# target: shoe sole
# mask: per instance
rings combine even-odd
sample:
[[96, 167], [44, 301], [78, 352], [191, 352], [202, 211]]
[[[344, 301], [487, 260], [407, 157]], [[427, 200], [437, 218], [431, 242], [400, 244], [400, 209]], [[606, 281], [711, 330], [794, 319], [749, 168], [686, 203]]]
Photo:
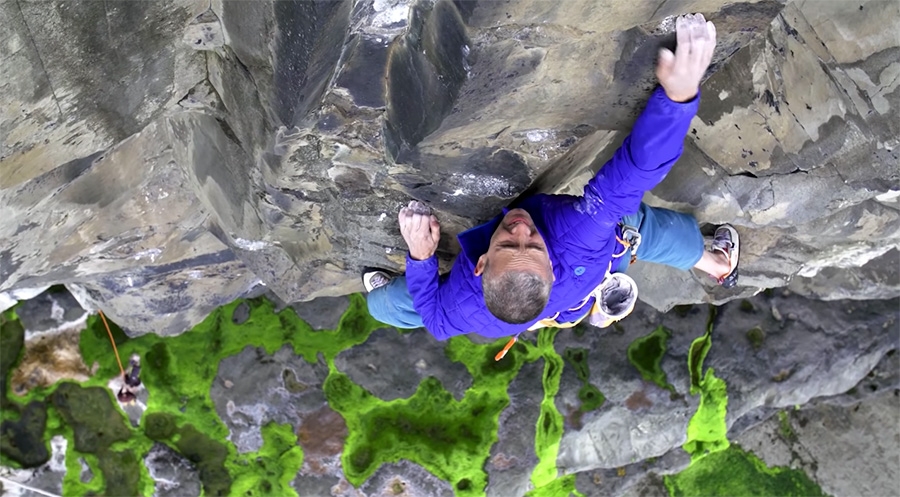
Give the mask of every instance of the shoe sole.
[[730, 266], [730, 271], [726, 277], [723, 280], [722, 286], [725, 288], [731, 288], [736, 285], [739, 275], [738, 269], [740, 256], [740, 237], [738, 231], [732, 226], [727, 224], [720, 227], [720, 229], [726, 228], [731, 236], [732, 247], [729, 258]]
[[375, 289], [374, 285], [370, 282], [375, 275], [380, 274], [384, 275], [389, 281], [393, 277], [388, 273], [384, 271], [378, 270], [373, 271], [365, 272], [362, 276], [364, 288], [365, 288], [366, 292], [370, 292]]

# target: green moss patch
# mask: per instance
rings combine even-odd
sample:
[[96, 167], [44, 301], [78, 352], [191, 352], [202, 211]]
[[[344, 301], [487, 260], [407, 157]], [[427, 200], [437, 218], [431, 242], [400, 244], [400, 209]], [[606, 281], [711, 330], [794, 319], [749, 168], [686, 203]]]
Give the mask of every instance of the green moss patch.
[[666, 373], [661, 369], [661, 361], [667, 350], [667, 341], [671, 334], [666, 328], [661, 326], [649, 334], [636, 339], [628, 346], [627, 355], [629, 360], [635, 367], [644, 379], [653, 383], [664, 389], [674, 392], [674, 388], [668, 381]]
[[564, 424], [564, 418], [556, 407], [554, 400], [558, 392], [564, 364], [563, 360], [553, 347], [553, 342], [560, 329], [552, 328], [543, 328], [538, 332], [536, 353], [543, 357], [545, 362], [542, 383], [544, 392], [535, 437], [535, 452], [539, 459], [538, 463], [532, 473], [531, 481], [535, 488], [540, 488], [556, 480], [559, 476], [556, 461], [563, 432]]
[[664, 477], [665, 486], [673, 497], [730, 497], [736, 496], [749, 497], [802, 497], [825, 496], [820, 487], [813, 482], [803, 471], [782, 467], [769, 468], [756, 456], [734, 445], [725, 450], [714, 453], [694, 462], [685, 470], [678, 474]]
[[765, 333], [761, 327], [757, 326], [747, 331], [746, 336], [751, 345], [755, 349], [760, 349], [764, 342], [766, 337]]
[[[311, 363], [324, 359], [330, 372], [322, 387], [330, 406], [346, 420], [348, 434], [343, 453], [343, 468], [347, 479], [358, 486], [382, 464], [408, 458], [451, 484], [459, 496], [483, 495], [488, 480], [484, 467], [497, 436], [499, 415], [509, 403], [507, 388], [523, 364], [544, 358], [543, 393], [534, 450], [540, 460], [531, 479], [542, 495], [556, 494], [556, 489], [574, 488], [574, 477], [558, 478], [556, 462], [564, 421], [554, 404], [564, 363], [552, 345], [558, 329], [540, 330], [535, 344], [523, 339], [500, 362], [493, 359], [504, 340], [486, 345], [473, 344], [466, 336], [450, 339], [445, 351], [450, 359], [464, 364], [474, 380], [462, 399], [457, 402], [436, 378], [425, 379], [411, 398], [386, 402], [376, 398], [335, 368], [334, 357], [341, 351], [365, 341], [372, 331], [383, 326], [368, 315], [364, 297], [355, 294], [337, 329], [315, 332], [290, 309], [276, 314], [271, 303], [263, 299], [237, 301], [216, 310], [192, 330], [176, 337], [143, 336], [129, 339], [113, 322], [109, 322], [122, 359], [136, 353], [142, 360], [142, 380], [149, 396], [140, 427], [131, 426], [106, 384], [120, 372], [100, 317], [90, 316], [79, 343], [85, 363], [98, 365], [96, 375], [81, 384], [66, 382], [32, 390], [22, 397], [11, 396], [4, 413], [4, 427], [13, 422], [34, 425], [32, 445], [46, 449], [50, 437], [60, 435], [68, 439], [63, 494], [151, 495], [155, 484], [141, 461], [156, 442], [164, 443], [193, 463], [198, 470], [204, 495], [297, 495], [290, 485], [304, 459], [292, 426], [272, 423], [262, 427], [263, 444], [258, 452], [240, 455], [227, 439], [228, 429], [217, 415], [209, 393], [221, 360], [253, 345], [271, 353], [290, 343], [296, 353]], [[2, 361], [4, 380], [21, 355], [22, 330], [13, 310], [4, 314]], [[602, 393], [584, 387], [583, 404], [589, 408], [602, 402]], [[95, 476], [82, 483], [80, 459], [86, 462]], [[575, 366], [586, 382], [589, 374], [585, 361]], [[4, 463], [12, 451], [3, 449]]]
[[[23, 397], [10, 397], [3, 407], [4, 428], [14, 428], [6, 421], [22, 423], [21, 416], [29, 402], [50, 405], [43, 430], [40, 426], [40, 414], [23, 420], [42, 433], [42, 443], [29, 444], [46, 449], [48, 439], [59, 434], [69, 439], [63, 491], [67, 495], [102, 493], [113, 495], [153, 494], [153, 483], [141, 461], [156, 440], [164, 442], [198, 466], [205, 496], [234, 494], [238, 490], [244, 495], [296, 495], [290, 485], [302, 461], [302, 451], [290, 425], [268, 425], [263, 428], [263, 446], [258, 453], [238, 455], [232, 443], [225, 441], [229, 431], [216, 414], [209, 392], [221, 360], [251, 346], [264, 348], [270, 355], [285, 344], [291, 344], [295, 352], [311, 363], [322, 357], [331, 364], [338, 352], [366, 340], [371, 331], [383, 326], [368, 315], [364, 297], [355, 294], [336, 331], [314, 331], [289, 308], [276, 315], [272, 304], [263, 298], [237, 302], [218, 308], [192, 330], [176, 337], [161, 337], [152, 334], [129, 339], [115, 323], [109, 322], [122, 359], [137, 353], [142, 359], [142, 380], [150, 395], [141, 428], [130, 426], [105, 384], [119, 372], [106, 330], [98, 316], [89, 317], [79, 343], [86, 364], [98, 364], [97, 374], [81, 385], [67, 382], [32, 390]], [[19, 359], [23, 332], [13, 310], [3, 314], [0, 358], [6, 399], [9, 372]], [[90, 465], [95, 477], [87, 483], [79, 481], [81, 457]], [[3, 446], [4, 464], [15, 452]], [[239, 306], [247, 319], [232, 319]], [[22, 429], [2, 431], [21, 437]], [[4, 440], [14, 442], [14, 436]]]
[[583, 497], [585, 495], [578, 491], [575, 484], [576, 475], [568, 475], [556, 479], [545, 485], [534, 489], [525, 494], [528, 497], [565, 497], [570, 496]]
[[572, 367], [582, 385], [578, 392], [578, 396], [581, 403], [579, 410], [582, 414], [599, 408], [605, 401], [605, 397], [598, 388], [590, 383], [590, 373], [588, 361], [588, 350], [584, 348], [567, 348], [564, 354], [565, 361]]
[[692, 462], [708, 454], [720, 451], [728, 448], [726, 417], [727, 411], [727, 393], [725, 381], [716, 377], [712, 368], [707, 369], [703, 375], [703, 364], [712, 344], [711, 339], [716, 312], [714, 307], [710, 307], [706, 333], [692, 342], [688, 356], [688, 365], [691, 379], [690, 392], [694, 395], [700, 394], [700, 401], [698, 409], [689, 422], [686, 442], [682, 448], [692, 455]]
[[536, 451], [541, 461], [539, 473], [548, 472], [544, 467], [552, 466], [552, 479], [556, 477], [555, 459], [562, 430], [562, 418], [552, 405], [562, 368], [562, 359], [553, 351], [552, 342], [556, 330], [541, 330], [537, 345], [521, 339], [500, 362], [493, 359], [506, 340], [484, 345], [474, 344], [466, 337], [454, 337], [448, 342], [446, 353], [450, 359], [464, 364], [474, 380], [462, 399], [457, 402], [436, 378], [426, 378], [410, 398], [385, 401], [376, 398], [333, 368], [323, 387], [331, 407], [345, 418], [349, 432], [342, 458], [344, 473], [351, 484], [360, 485], [382, 464], [407, 459], [422, 466], [436, 476], [450, 483], [457, 495], [483, 495], [487, 482], [484, 466], [497, 437], [499, 415], [509, 403], [507, 388], [523, 364], [545, 357], [544, 377], [545, 397], [538, 423]]
[[782, 437], [783, 438], [788, 441], [795, 441], [797, 437], [795, 432], [791, 424], [790, 418], [790, 414], [785, 411], [779, 411], [777, 414], [779, 422], [779, 431]]

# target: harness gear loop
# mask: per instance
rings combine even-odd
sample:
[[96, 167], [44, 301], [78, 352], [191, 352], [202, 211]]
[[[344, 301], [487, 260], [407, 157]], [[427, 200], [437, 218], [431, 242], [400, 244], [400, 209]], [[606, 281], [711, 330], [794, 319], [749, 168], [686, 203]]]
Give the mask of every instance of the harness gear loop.
[[636, 253], [642, 241], [642, 237], [638, 229], [630, 225], [620, 224], [622, 232], [622, 238], [615, 234], [616, 240], [625, 248], [618, 254], [614, 254], [613, 257], [616, 258], [623, 256], [630, 248], [631, 255], [630, 264], [633, 264], [636, 260]]

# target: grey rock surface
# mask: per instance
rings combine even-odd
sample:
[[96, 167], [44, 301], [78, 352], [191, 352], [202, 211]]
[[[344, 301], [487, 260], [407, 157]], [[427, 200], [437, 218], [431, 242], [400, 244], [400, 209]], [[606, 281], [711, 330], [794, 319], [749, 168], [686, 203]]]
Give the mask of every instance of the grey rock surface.
[[900, 399], [897, 388], [853, 405], [841, 406], [823, 402], [797, 410], [785, 411], [786, 426], [775, 416], [737, 439], [736, 443], [758, 455], [768, 465], [786, 466], [804, 470], [828, 495], [853, 495], [882, 496], [893, 495], [900, 486]]
[[66, 471], [65, 459], [68, 442], [63, 436], [55, 436], [50, 441], [51, 458], [45, 463], [36, 468], [24, 469], [16, 469], [5, 466], [0, 466], [0, 475], [14, 483], [3, 483], [4, 495], [8, 494], [26, 497], [37, 497], [41, 494], [28, 488], [59, 495], [62, 495], [62, 486]]
[[[648, 0], [597, 7], [585, 0], [549, 5], [542, 0], [504, 4], [491, 1], [226, 1], [169, 0], [151, 3], [3, 2], [0, 7], [4, 51], [0, 125], [0, 202], [5, 214], [0, 236], [9, 241], [0, 252], [0, 293], [63, 283], [88, 307], [102, 309], [132, 334], [180, 334], [215, 308], [262, 282], [287, 304], [358, 291], [358, 269], [371, 265], [402, 271], [404, 246], [394, 216], [411, 197], [428, 203], [440, 217], [445, 235], [438, 253], [446, 270], [458, 248], [453, 235], [493, 216], [498, 208], [528, 191], [576, 192], [624, 137], [652, 87], [656, 47], [672, 42], [672, 15], [699, 9], [719, 26], [719, 46], [684, 158], [665, 182], [646, 197], [648, 202], [690, 211], [703, 223], [733, 222], [744, 236], [742, 291], [728, 294], [690, 275], [656, 267], [636, 269], [644, 300], [661, 310], [684, 302], [720, 302], [837, 267], [857, 267], [897, 245], [900, 231], [897, 92], [898, 6], [890, 0], [846, 2], [709, 1], [703, 2]], [[883, 283], [877, 275], [862, 270], [857, 281], [834, 280], [814, 292], [828, 299]]]
[[358, 490], [368, 497], [393, 496], [411, 497], [415, 496], [430, 497], [449, 497], [455, 494], [450, 484], [437, 478], [419, 465], [404, 460], [396, 463], [382, 465]]
[[182, 456], [163, 444], [155, 443], [143, 460], [155, 484], [154, 497], [198, 497], [201, 493], [201, 483], [197, 469]]
[[812, 277], [797, 276], [790, 282], [789, 289], [812, 298], [819, 298], [827, 300], [838, 299], [882, 299], [900, 296], [900, 250], [892, 248], [880, 256], [873, 258], [857, 269], [853, 269], [830, 267], [824, 268]]
[[523, 495], [533, 487], [529, 477], [539, 461], [534, 449], [534, 441], [543, 398], [543, 391], [535, 386], [541, 384], [544, 370], [544, 360], [539, 360], [534, 362], [524, 364], [508, 388], [510, 404], [501, 414], [499, 419], [498, 440], [492, 447], [486, 467], [488, 475], [488, 485], [485, 493], [491, 497], [500, 497], [508, 495]]
[[383, 328], [373, 332], [366, 342], [342, 352], [335, 358], [335, 364], [338, 370], [347, 374], [353, 382], [360, 385], [377, 397], [383, 400], [392, 400], [411, 397], [423, 379], [430, 376], [440, 380], [444, 388], [458, 400], [462, 398], [465, 392], [472, 384], [472, 379], [464, 365], [449, 360], [444, 351], [446, 343], [434, 341], [425, 329], [420, 329], [404, 333], [392, 328]]
[[[733, 302], [719, 308], [706, 365], [728, 384], [727, 426], [732, 427], [747, 416], [758, 416], [760, 408], [783, 408], [806, 404], [814, 398], [837, 395], [854, 387], [892, 350], [900, 349], [900, 303], [896, 299], [879, 301], [817, 301], [777, 291], [772, 296], [760, 295], [741, 303]], [[700, 305], [677, 313], [660, 314], [642, 304], [618, 326], [598, 333], [589, 331], [579, 337], [574, 333], [561, 333], [555, 344], [560, 355], [569, 347], [587, 348], [592, 381], [607, 398], [603, 406], [580, 417], [581, 426], [568, 426], [560, 447], [558, 466], [567, 473], [603, 468], [616, 468], [662, 455], [686, 442], [686, 426], [697, 405], [698, 398], [689, 394], [687, 351], [692, 340], [704, 333], [709, 311]], [[672, 331], [661, 366], [673, 388], [671, 392], [643, 379], [625, 355], [630, 342], [661, 325]], [[576, 404], [577, 383], [567, 379], [565, 372], [556, 405], [564, 414]], [[747, 334], [752, 328], [761, 329], [761, 340]]]
[[[840, 394], [816, 398], [798, 410], [795, 405], [782, 408], [760, 407], [732, 425], [727, 436], [732, 442], [760, 457], [769, 466], [785, 466], [803, 471], [830, 495], [891, 495], [900, 476], [900, 457], [895, 440], [898, 435], [900, 415], [896, 400], [900, 386], [900, 355], [893, 348], [856, 386]], [[678, 446], [661, 456], [615, 468], [597, 469], [576, 473], [576, 488], [587, 496], [664, 497], [669, 495], [660, 477], [677, 473], [687, 468], [691, 457]]]
[[337, 329], [340, 322], [340, 319], [349, 306], [349, 298], [345, 296], [337, 297], [323, 297], [307, 302], [300, 302], [290, 305], [300, 318], [316, 330], [333, 330]]
[[269, 421], [296, 425], [302, 414], [315, 411], [325, 405], [325, 397], [321, 387], [328, 371], [323, 361], [312, 365], [295, 354], [291, 345], [286, 345], [270, 356], [264, 349], [247, 347], [238, 354], [222, 360], [219, 364], [219, 371], [213, 383], [210, 393], [218, 414], [230, 431], [229, 439], [241, 453], [257, 451], [262, 445], [261, 427]]

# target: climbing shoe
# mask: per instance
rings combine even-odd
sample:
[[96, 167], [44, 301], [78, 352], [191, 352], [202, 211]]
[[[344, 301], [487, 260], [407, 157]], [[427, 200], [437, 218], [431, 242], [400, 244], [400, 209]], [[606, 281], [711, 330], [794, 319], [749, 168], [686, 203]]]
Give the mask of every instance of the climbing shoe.
[[375, 289], [385, 286], [393, 279], [389, 273], [379, 270], [373, 270], [363, 273], [363, 283], [367, 292], [371, 292]]
[[718, 283], [725, 288], [733, 288], [737, 283], [739, 275], [738, 267], [739, 259], [739, 235], [735, 228], [728, 224], [724, 224], [716, 229], [711, 246], [711, 251], [722, 253], [729, 262], [730, 272], [717, 278]]

